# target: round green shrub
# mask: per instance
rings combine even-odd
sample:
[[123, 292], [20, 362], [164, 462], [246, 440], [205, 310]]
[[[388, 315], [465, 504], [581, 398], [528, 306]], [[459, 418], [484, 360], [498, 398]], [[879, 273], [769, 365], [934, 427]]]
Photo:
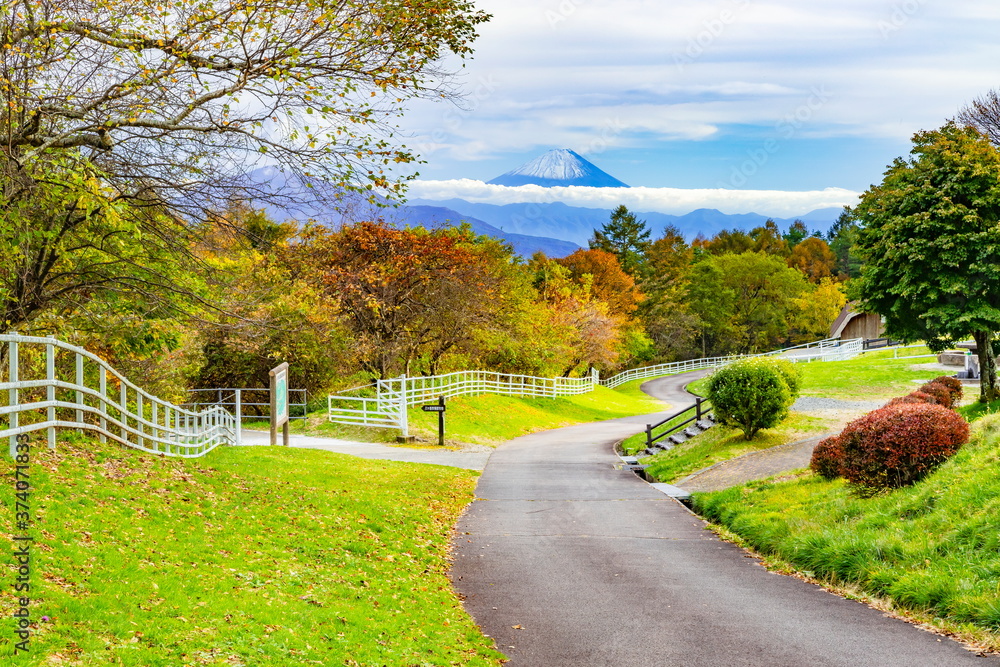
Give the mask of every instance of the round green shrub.
[[771, 364], [782, 376], [788, 387], [790, 396], [789, 401], [789, 406], [797, 399], [800, 393], [802, 374], [799, 366], [786, 359], [777, 357], [766, 358], [766, 362]]
[[841, 475], [840, 469], [843, 452], [839, 436], [832, 436], [823, 440], [814, 448], [810, 463], [811, 470], [825, 479], [829, 480], [838, 479]]
[[903, 403], [880, 408], [848, 424], [838, 438], [842, 452], [839, 473], [851, 483], [874, 490], [896, 488], [913, 484], [949, 458], [969, 439], [969, 425], [959, 414], [940, 405], [916, 403], [910, 404]]
[[784, 376], [772, 359], [764, 358], [753, 358], [736, 361], [716, 370], [708, 380], [707, 393], [717, 419], [721, 423], [741, 429], [746, 439], [751, 439], [762, 429], [775, 426], [787, 416], [789, 407], [794, 401]]

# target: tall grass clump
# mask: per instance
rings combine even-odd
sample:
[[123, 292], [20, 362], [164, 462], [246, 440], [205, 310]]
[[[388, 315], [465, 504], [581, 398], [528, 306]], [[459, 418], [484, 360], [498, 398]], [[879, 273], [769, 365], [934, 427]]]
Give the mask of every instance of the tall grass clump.
[[759, 552], [782, 559], [810, 575], [835, 585], [848, 585], [894, 602], [898, 607], [956, 624], [971, 624], [991, 632], [1000, 631], [1000, 415], [990, 415], [977, 422], [969, 443], [927, 476], [909, 486], [869, 497], [856, 493], [843, 479], [828, 480], [816, 475], [788, 482], [757, 482], [715, 493], [695, 494], [694, 505], [700, 513], [737, 534]]

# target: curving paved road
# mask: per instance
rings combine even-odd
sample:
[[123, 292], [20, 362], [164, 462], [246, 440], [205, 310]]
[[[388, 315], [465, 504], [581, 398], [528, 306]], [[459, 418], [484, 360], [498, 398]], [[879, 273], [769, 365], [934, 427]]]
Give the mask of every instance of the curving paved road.
[[[658, 492], [629, 472], [614, 470], [613, 442], [643, 428], [646, 416], [566, 428], [519, 438], [496, 449], [477, 487], [478, 498], [460, 522], [456, 535], [452, 578], [468, 610], [515, 666], [729, 667], [902, 666], [1000, 665], [998, 659], [977, 657], [957, 643], [920, 630], [856, 602], [847, 601], [794, 578], [770, 573], [739, 549], [718, 539], [681, 505]], [[681, 389], [691, 375], [652, 380], [643, 389], [678, 406], [685, 402]]]

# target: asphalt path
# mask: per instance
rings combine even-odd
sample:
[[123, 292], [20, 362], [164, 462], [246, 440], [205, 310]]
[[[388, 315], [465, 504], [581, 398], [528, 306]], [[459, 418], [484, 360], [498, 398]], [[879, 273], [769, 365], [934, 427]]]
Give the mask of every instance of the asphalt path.
[[[629, 472], [614, 469], [613, 443], [644, 428], [646, 416], [571, 427], [522, 437], [504, 444], [493, 453], [479, 482], [477, 498], [456, 529], [452, 579], [469, 612], [515, 666], [761, 666], [904, 666], [999, 665], [998, 659], [978, 657], [959, 644], [887, 616], [860, 603], [846, 600], [794, 578], [769, 572], [744, 551], [715, 537], [700, 519]], [[693, 376], [673, 376], [646, 383], [644, 390], [679, 407], [692, 400], [681, 389]]]

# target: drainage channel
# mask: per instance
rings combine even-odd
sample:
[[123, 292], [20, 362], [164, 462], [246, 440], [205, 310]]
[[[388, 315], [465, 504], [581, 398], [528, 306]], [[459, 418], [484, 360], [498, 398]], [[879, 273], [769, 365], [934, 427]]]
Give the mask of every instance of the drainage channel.
[[680, 502], [690, 509], [692, 506], [690, 492], [674, 485], [658, 482], [646, 472], [647, 465], [640, 464], [637, 457], [633, 456], [626, 456], [619, 453], [616, 446], [616, 453], [621, 461], [621, 463], [615, 464], [614, 468], [618, 470], [627, 470], [631, 471], [642, 480], [648, 483], [651, 487]]

